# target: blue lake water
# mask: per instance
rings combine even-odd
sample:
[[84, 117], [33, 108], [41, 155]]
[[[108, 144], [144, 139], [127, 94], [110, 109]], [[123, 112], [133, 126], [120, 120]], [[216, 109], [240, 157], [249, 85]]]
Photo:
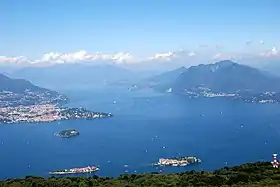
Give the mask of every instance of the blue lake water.
[[[132, 173], [159, 172], [179, 172], [187, 170], [211, 170], [222, 167], [236, 165], [241, 163], [272, 159], [272, 152], [280, 152], [280, 105], [272, 104], [253, 104], [220, 99], [191, 100], [181, 97], [169, 95], [164, 95], [148, 92], [129, 92], [125, 90], [107, 90], [100, 91], [89, 90], [69, 91], [65, 92], [71, 99], [70, 106], [82, 106], [95, 111], [111, 112], [115, 115], [113, 118], [93, 120], [92, 121], [82, 120], [66, 121], [41, 124], [16, 124], [0, 126], [0, 178], [23, 177], [27, 175], [34, 175], [48, 177], [48, 172], [53, 170], [76, 167], [84, 167], [88, 165], [99, 165], [101, 170], [95, 173], [100, 176], [117, 176], [125, 172]], [[179, 168], [156, 168], [149, 165], [156, 161], [161, 157], [173, 157], [176, 156], [196, 156], [202, 159], [202, 164]], [[80, 131], [80, 135], [69, 139], [64, 139], [54, 136], [55, 132], [70, 128], [74, 128]]]

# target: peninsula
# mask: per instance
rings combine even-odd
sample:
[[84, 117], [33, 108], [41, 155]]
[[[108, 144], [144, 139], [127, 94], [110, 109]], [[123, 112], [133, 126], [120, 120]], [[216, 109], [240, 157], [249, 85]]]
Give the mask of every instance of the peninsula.
[[93, 112], [88, 110], [84, 108], [75, 108], [61, 107], [58, 105], [50, 104], [47, 104], [43, 105], [36, 105], [24, 106], [10, 107], [6, 107], [0, 108], [0, 123], [21, 123], [26, 122], [30, 123], [37, 122], [49, 122], [62, 120], [79, 119], [94, 119], [99, 118], [112, 117], [112, 113], [107, 113]]
[[112, 117], [112, 113], [95, 112], [88, 110], [84, 108], [77, 108], [63, 107], [63, 104], [67, 103], [69, 100], [67, 97], [57, 92], [42, 88], [34, 85], [28, 81], [21, 79], [12, 79], [0, 73], [0, 123], [22, 123], [26, 122], [31, 123], [36, 122], [49, 122], [62, 120], [79, 119], [92, 119], [101, 118]]

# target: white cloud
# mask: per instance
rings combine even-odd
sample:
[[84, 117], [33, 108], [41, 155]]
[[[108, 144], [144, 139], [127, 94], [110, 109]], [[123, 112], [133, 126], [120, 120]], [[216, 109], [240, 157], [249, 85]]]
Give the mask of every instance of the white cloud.
[[196, 53], [194, 52], [190, 52], [189, 51], [188, 56], [193, 57], [191, 56], [196, 56]]
[[126, 62], [127, 61], [131, 61], [133, 58], [131, 54], [122, 52], [110, 54], [107, 54], [99, 52], [94, 53], [90, 53], [84, 50], [81, 50], [81, 51], [70, 53], [63, 54], [61, 53], [54, 52], [48, 53], [43, 55], [42, 59], [37, 60], [33, 63], [51, 62], [49, 63], [66, 63], [83, 62], [94, 61], [101, 60], [99, 61], [109, 60], [118, 63]]
[[272, 57], [279, 56], [280, 54], [279, 50], [275, 47], [274, 46], [271, 50], [261, 53], [260, 55], [264, 57]]
[[169, 60], [173, 57], [175, 57], [175, 53], [173, 52], [168, 52], [164, 53], [158, 53], [148, 59], [152, 60]]
[[14, 63], [18, 63], [16, 64], [28, 62], [28, 60], [25, 56], [11, 57], [4, 56], [0, 56], [0, 63], [8, 63], [6, 64]]
[[267, 59], [272, 57], [276, 57], [280, 59], [280, 54], [279, 50], [275, 46], [271, 50], [258, 54], [245, 54], [239, 53], [221, 52], [214, 54], [210, 51], [203, 53], [199, 53], [192, 51], [184, 50], [180, 50], [173, 52], [169, 52], [157, 53], [149, 57], [140, 58], [133, 56], [129, 53], [121, 52], [111, 53], [95, 52], [93, 53], [82, 50], [75, 52], [70, 53], [66, 53], [52, 52], [44, 54], [41, 58], [35, 60], [31, 60], [24, 56], [12, 57], [0, 56], [0, 63], [11, 64], [30, 65], [37, 66], [41, 66], [57, 64], [66, 63], [79, 63], [83, 62], [92, 63], [96, 62], [99, 63], [106, 63], [123, 64], [150, 63], [171, 62], [168, 64], [190, 64], [203, 63], [211, 61], [228, 60], [235, 60], [240, 61], [250, 59]]
[[272, 55], [275, 55], [279, 53], [279, 51], [275, 48], [277, 47], [273, 47], [271, 51]]
[[234, 55], [230, 54], [222, 53], [218, 53], [216, 54], [211, 58], [214, 60], [218, 60], [216, 61], [223, 60], [239, 60], [243, 57], [241, 56]]
[[218, 53], [214, 55], [213, 58], [213, 59], [217, 59], [221, 57], [222, 56], [221, 53]]

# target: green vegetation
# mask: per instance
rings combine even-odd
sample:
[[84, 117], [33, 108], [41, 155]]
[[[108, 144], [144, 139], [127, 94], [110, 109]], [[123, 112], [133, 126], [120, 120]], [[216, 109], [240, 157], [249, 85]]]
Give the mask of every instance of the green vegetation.
[[138, 174], [122, 175], [117, 178], [103, 178], [95, 176], [89, 178], [77, 177], [57, 178], [53, 177], [46, 179], [39, 177], [33, 177], [29, 176], [24, 179], [9, 179], [5, 181], [0, 181], [0, 187], [92, 187], [96, 186], [109, 187], [125, 187], [148, 186], [160, 186], [164, 187], [179, 186], [185, 187], [190, 186], [228, 186], [243, 187], [247, 186], [251, 187], [278, 186], [280, 187], [280, 169], [276, 169], [272, 167], [271, 163], [267, 162], [259, 162], [255, 163], [250, 163], [229, 168], [227, 167], [211, 172], [198, 172], [192, 171], [174, 174], [161, 174], [157, 173], [145, 174]]
[[73, 108], [63, 107], [65, 108], [61, 108], [60, 115], [64, 117], [66, 119], [76, 119], [80, 118], [87, 119], [92, 119], [99, 118], [112, 117], [112, 115], [111, 113], [93, 112], [84, 108]]
[[71, 129], [67, 130], [64, 130], [58, 133], [57, 132], [57, 136], [64, 138], [68, 138], [79, 135], [79, 132], [75, 129]]

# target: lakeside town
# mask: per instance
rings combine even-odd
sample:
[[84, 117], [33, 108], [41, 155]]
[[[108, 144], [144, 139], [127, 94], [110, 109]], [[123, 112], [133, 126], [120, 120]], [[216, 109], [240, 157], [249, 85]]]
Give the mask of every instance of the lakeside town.
[[49, 122], [62, 120], [75, 119], [93, 119], [98, 118], [111, 117], [112, 115], [111, 113], [107, 113], [93, 112], [83, 108], [76, 108], [60, 107], [59, 105], [51, 104], [41, 104], [39, 105], [22, 106], [10, 107], [4, 107], [0, 108], [0, 123], [20, 123], [24, 122], [28, 123], [41, 122]]
[[241, 100], [246, 102], [257, 103], [279, 103], [280, 99], [280, 97], [279, 93], [271, 92], [258, 93], [244, 92], [225, 93], [221, 92], [214, 92], [210, 90], [212, 89], [199, 87], [200, 88], [198, 88], [194, 90], [190, 89], [186, 89], [184, 93], [186, 95], [190, 98], [223, 98], [221, 97], [227, 98], [231, 98], [237, 100]]
[[8, 91], [1, 91], [0, 89], [0, 100], [1, 100], [0, 104], [0, 108], [9, 107], [23, 106], [36, 105], [41, 104], [39, 105], [51, 104], [62, 103], [66, 103], [69, 99], [65, 96], [56, 92], [47, 90], [41, 91], [33, 91], [26, 89], [24, 92], [20, 93]]

